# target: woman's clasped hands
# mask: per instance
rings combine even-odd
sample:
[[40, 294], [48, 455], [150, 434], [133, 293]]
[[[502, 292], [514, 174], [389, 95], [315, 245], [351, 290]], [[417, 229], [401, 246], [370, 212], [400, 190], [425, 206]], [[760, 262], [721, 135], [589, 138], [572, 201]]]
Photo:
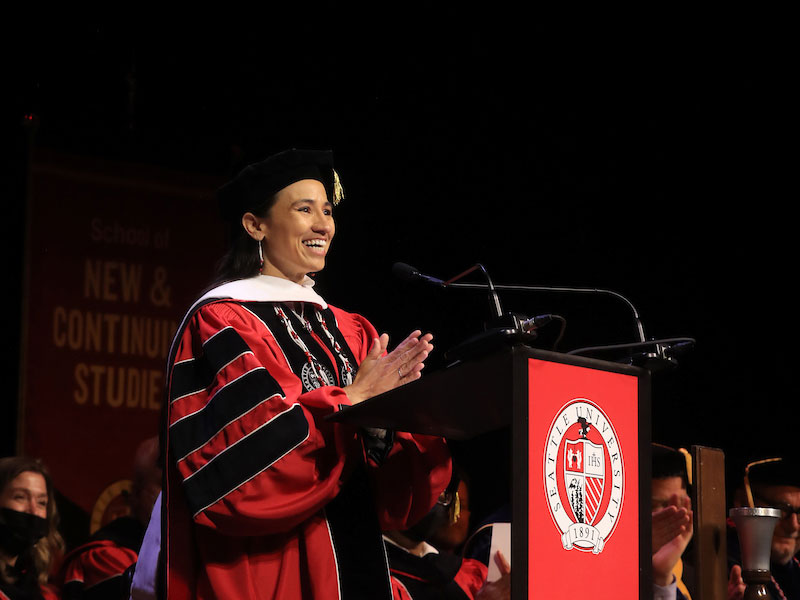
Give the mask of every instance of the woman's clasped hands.
[[421, 331], [415, 330], [392, 351], [387, 353], [389, 337], [386, 333], [374, 339], [367, 355], [360, 365], [354, 381], [351, 385], [345, 387], [344, 390], [353, 405], [420, 378], [424, 365], [424, 361], [433, 349], [431, 342], [433, 336], [429, 333], [422, 335]]

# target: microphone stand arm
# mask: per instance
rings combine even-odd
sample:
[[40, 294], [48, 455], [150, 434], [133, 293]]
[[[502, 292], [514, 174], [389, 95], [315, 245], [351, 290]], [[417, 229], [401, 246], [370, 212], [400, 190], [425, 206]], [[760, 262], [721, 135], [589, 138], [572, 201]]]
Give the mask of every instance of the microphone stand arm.
[[490, 294], [490, 303], [494, 317], [498, 323], [502, 320], [503, 314], [499, 298], [496, 292], [497, 287], [493, 283], [485, 267], [481, 264], [477, 263], [465, 271], [442, 283], [442, 287], [473, 287], [473, 284], [458, 284], [454, 283], [474, 271], [480, 269], [486, 278], [488, 285], [482, 285], [474, 284], [475, 289], [488, 289]]
[[[610, 290], [595, 288], [583, 288], [551, 286], [504, 285], [500, 284], [495, 284], [490, 289], [505, 291], [534, 291], [578, 293], [592, 293], [610, 295], [622, 300], [629, 308], [632, 312], [634, 317], [640, 342], [646, 343], [647, 341], [642, 323], [637, 310], [630, 300], [621, 294]], [[463, 274], [458, 276], [447, 282], [444, 282], [443, 287], [466, 289], [485, 289], [488, 287], [483, 284], [467, 283], [451, 283], [452, 280], [458, 279], [479, 266], [477, 265]]]

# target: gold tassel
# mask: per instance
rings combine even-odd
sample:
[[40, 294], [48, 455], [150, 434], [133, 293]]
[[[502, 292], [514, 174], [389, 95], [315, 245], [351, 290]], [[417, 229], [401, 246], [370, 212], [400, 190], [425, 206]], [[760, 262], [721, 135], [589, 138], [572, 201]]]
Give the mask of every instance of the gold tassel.
[[450, 508], [450, 524], [453, 525], [457, 523], [460, 517], [461, 510], [460, 497], [457, 490], [454, 495], [454, 498]]
[[678, 448], [678, 451], [683, 455], [686, 465], [687, 479], [687, 483], [691, 486], [693, 482], [692, 463], [692, 458], [690, 453], [684, 448]]
[[748, 503], [751, 508], [755, 506], [751, 486], [750, 487], [749, 475], [750, 469], [754, 466], [767, 463], [781, 461], [783, 458], [771, 458], [752, 462], [745, 466], [744, 485], [747, 497]]
[[339, 175], [334, 168], [333, 173], [334, 180], [333, 187], [333, 192], [334, 196], [333, 200], [333, 204], [336, 205], [344, 198], [344, 191], [340, 181]]

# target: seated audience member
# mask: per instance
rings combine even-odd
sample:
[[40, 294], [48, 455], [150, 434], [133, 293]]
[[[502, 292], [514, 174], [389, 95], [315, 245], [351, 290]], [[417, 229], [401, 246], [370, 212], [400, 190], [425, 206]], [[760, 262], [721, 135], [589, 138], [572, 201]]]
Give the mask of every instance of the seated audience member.
[[384, 534], [384, 538], [395, 600], [451, 599], [456, 600], [507, 600], [511, 597], [510, 576], [511, 568], [501, 556], [498, 560], [499, 569], [504, 575], [500, 581], [487, 583], [486, 578], [488, 571], [486, 563], [476, 559], [459, 556], [456, 551], [464, 545], [469, 528], [469, 487], [463, 473], [458, 473], [454, 470], [450, 483], [428, 515], [415, 526], [405, 531], [389, 531]]
[[391, 531], [384, 534], [395, 600], [451, 599], [456, 600], [504, 600], [510, 598], [510, 567], [505, 563], [499, 564], [501, 572], [505, 574], [501, 581], [486, 584], [487, 565], [479, 560], [461, 557], [455, 553], [465, 542], [469, 527], [469, 494], [467, 482], [454, 471], [450, 484], [434, 507], [420, 523], [405, 531]]
[[477, 561], [465, 560], [448, 552], [441, 552], [427, 541], [440, 531], [450, 529], [443, 537], [449, 538], [449, 545], [454, 548], [464, 541], [458, 537], [464, 529], [459, 526], [468, 518], [468, 513], [463, 512], [467, 498], [458, 491], [462, 483], [454, 470], [450, 483], [429, 513], [413, 527], [404, 531], [389, 531], [384, 533], [384, 540], [387, 553], [395, 596], [397, 600], [421, 600], [430, 598], [457, 599], [472, 599], [483, 584], [486, 574], [485, 566]]
[[[776, 525], [771, 543], [770, 569], [772, 580], [767, 586], [774, 599], [800, 600], [800, 563], [797, 556], [800, 549], [800, 524], [797, 519], [800, 514], [800, 464], [795, 456], [756, 461], [747, 466], [743, 483], [734, 494], [734, 506], [756, 506], [778, 508], [782, 514]], [[734, 529], [728, 532], [728, 560], [731, 567], [728, 585], [728, 600], [741, 600], [746, 586], [742, 577], [738, 537]]]
[[654, 594], [656, 600], [680, 600], [692, 598], [682, 578], [683, 568], [682, 556], [692, 537], [693, 529], [691, 502], [687, 491], [690, 484], [685, 453], [659, 444], [652, 444], [652, 559]]
[[78, 547], [66, 556], [62, 570], [63, 585], [62, 592], [64, 600], [127, 600], [129, 596], [130, 572], [135, 564], [153, 504], [161, 488], [161, 470], [158, 466], [158, 440], [156, 436], [140, 443], [134, 458], [132, 488], [129, 498], [130, 514], [115, 519], [94, 533], [88, 542]]
[[10, 457], [0, 459], [0, 600], [55, 600], [59, 597], [56, 589], [47, 583], [51, 566], [63, 550], [64, 543], [57, 529], [58, 517], [54, 496], [54, 489], [48, 472], [40, 461], [24, 457]]

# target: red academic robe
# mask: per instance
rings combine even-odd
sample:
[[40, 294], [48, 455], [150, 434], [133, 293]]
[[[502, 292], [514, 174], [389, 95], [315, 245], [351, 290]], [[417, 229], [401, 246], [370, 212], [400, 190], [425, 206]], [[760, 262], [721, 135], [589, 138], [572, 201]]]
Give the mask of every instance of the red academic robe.
[[[283, 303], [212, 301], [191, 313], [174, 350], [169, 376], [167, 488], [164, 497], [162, 560], [166, 559], [166, 589], [169, 600], [188, 598], [282, 599], [392, 598], [380, 529], [405, 529], [427, 513], [451, 478], [449, 456], [443, 439], [395, 432], [389, 451], [381, 451], [381, 441], [352, 427], [326, 422], [324, 418], [351, 403], [342, 388], [346, 371], [358, 367], [378, 333], [365, 318], [320, 303], [300, 303], [305, 321]], [[316, 368], [310, 366], [309, 354], [316, 359]]]

